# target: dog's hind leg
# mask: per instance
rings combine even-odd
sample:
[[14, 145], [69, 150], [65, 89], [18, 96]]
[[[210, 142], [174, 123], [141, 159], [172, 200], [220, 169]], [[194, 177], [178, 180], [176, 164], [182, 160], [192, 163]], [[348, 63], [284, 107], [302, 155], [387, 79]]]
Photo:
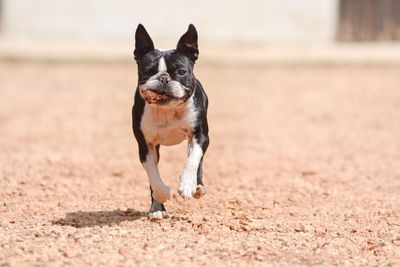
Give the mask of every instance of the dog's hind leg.
[[[163, 203], [161, 203], [154, 199], [153, 194], [153, 190], [151, 186], [150, 185], [151, 199], [151, 205], [150, 210], [148, 214], [149, 219], [160, 219], [168, 217], [168, 215]], [[160, 148], [160, 145], [158, 145], [154, 148], [156, 148], [157, 164], [157, 166], [160, 158], [159, 150]]]
[[148, 218], [151, 219], [158, 219], [167, 218], [168, 216], [168, 215], [163, 203], [161, 203], [154, 199], [152, 195], [153, 195], [153, 191], [150, 185], [151, 199], [151, 205], [150, 210], [148, 213]]
[[203, 167], [202, 169], [203, 161], [203, 157], [207, 150], [209, 142], [209, 137], [204, 135], [198, 139], [202, 140], [200, 142], [201, 148], [202, 146], [203, 155], [201, 158], [197, 171], [197, 181], [196, 190], [193, 196], [194, 196], [194, 198], [198, 199], [204, 195], [206, 194], [206, 192], [203, 180]]
[[194, 196], [194, 198], [198, 199], [204, 195], [206, 194], [206, 192], [203, 180], [203, 175], [202, 166], [203, 158], [202, 158], [199, 165], [197, 172], [197, 181], [196, 190], [193, 196]]
[[148, 146], [147, 154], [142, 164], [147, 173], [149, 179], [150, 185], [151, 194], [152, 202], [148, 217], [152, 219], [158, 219], [163, 218], [167, 216], [165, 208], [162, 203], [166, 202], [170, 197], [170, 188], [164, 184], [160, 177], [158, 169], [159, 151], [159, 145], [155, 146]]

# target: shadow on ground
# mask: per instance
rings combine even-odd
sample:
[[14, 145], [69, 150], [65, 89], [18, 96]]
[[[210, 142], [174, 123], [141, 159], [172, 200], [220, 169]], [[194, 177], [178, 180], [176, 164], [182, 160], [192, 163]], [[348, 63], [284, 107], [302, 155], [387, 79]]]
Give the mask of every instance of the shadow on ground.
[[67, 213], [64, 218], [61, 218], [51, 222], [54, 224], [63, 225], [67, 225], [72, 226], [78, 228], [87, 227], [102, 226], [109, 225], [118, 224], [123, 221], [134, 221], [146, 216], [146, 212], [139, 211], [132, 209], [128, 209], [125, 211], [118, 209], [111, 211], [94, 211], [90, 212], [82, 211]]

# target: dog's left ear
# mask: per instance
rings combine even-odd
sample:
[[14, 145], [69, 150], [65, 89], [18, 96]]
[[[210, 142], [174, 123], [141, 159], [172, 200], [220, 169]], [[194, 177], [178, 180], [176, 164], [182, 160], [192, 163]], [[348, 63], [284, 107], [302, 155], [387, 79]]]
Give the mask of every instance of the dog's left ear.
[[199, 54], [198, 45], [198, 35], [196, 29], [193, 24], [190, 24], [185, 34], [183, 34], [179, 41], [177, 45], [177, 51], [189, 57], [193, 63], [197, 60]]
[[140, 60], [145, 54], [154, 50], [154, 46], [153, 42], [151, 38], [142, 24], [138, 24], [135, 35], [135, 45], [134, 56], [135, 60]]

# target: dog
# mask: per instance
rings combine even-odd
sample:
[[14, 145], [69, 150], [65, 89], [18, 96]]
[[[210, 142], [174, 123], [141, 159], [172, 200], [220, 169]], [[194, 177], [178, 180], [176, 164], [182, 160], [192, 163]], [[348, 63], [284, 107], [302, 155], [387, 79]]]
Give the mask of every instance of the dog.
[[172, 146], [188, 140], [188, 157], [180, 177], [178, 192], [184, 199], [199, 198], [206, 193], [202, 177], [203, 173], [202, 168], [203, 159], [209, 144], [207, 113], [208, 105], [208, 98], [200, 82], [193, 73], [194, 65], [199, 55], [197, 30], [192, 23], [178, 41], [176, 49], [168, 50], [155, 49], [153, 42], [143, 25], [139, 24], [136, 28], [134, 57], [138, 68], [138, 83], [135, 93], [132, 111], [132, 122], [133, 130], [138, 146], [140, 161], [147, 174], [150, 183], [151, 205], [147, 218], [154, 219], [160, 219], [168, 217], [164, 204], [171, 196], [170, 189], [161, 179], [158, 168], [158, 163], [160, 159], [160, 145]]

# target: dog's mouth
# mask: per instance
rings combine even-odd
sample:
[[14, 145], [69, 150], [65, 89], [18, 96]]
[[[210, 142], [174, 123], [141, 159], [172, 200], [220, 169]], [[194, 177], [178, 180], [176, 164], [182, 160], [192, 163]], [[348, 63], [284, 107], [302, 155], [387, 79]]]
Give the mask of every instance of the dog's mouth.
[[146, 90], [142, 90], [142, 95], [146, 101], [147, 102], [150, 104], [162, 104], [166, 102], [167, 102], [173, 98], [174, 97], [170, 95], [166, 92], [164, 92], [153, 90], [149, 88], [149, 89]]
[[174, 101], [184, 101], [186, 97], [177, 97], [172, 95], [167, 91], [153, 90], [155, 89], [150, 88], [146, 88], [141, 90], [141, 94], [147, 103], [152, 104], [157, 104], [162, 105], [167, 104]]

